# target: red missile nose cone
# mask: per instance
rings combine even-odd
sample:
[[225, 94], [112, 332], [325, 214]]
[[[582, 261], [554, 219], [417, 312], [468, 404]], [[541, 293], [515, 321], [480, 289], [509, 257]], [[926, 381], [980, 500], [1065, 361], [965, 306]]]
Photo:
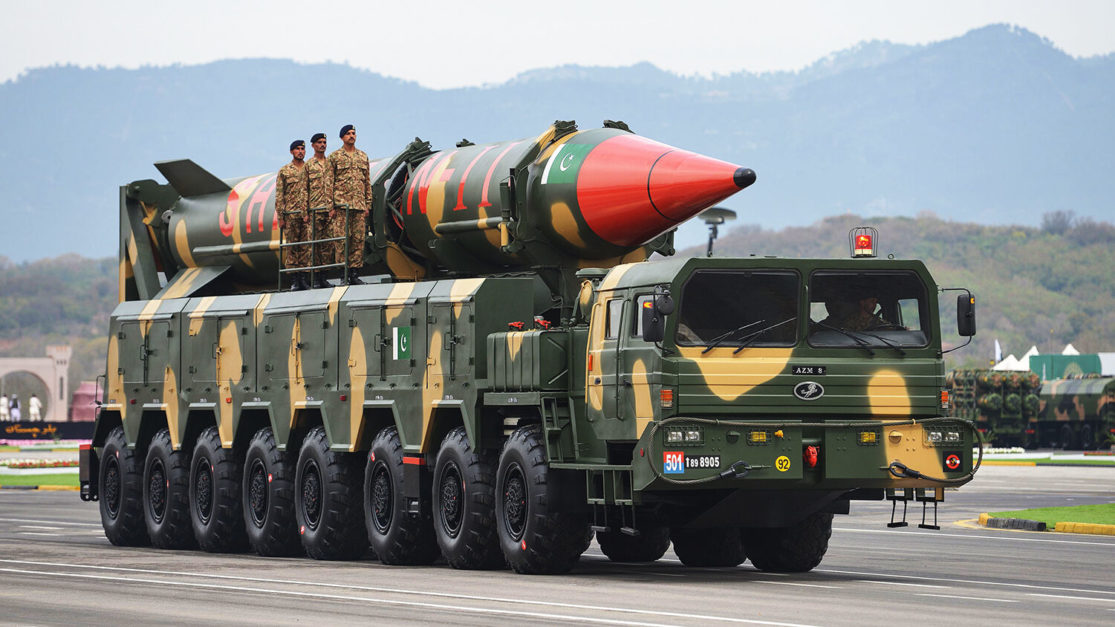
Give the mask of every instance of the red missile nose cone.
[[577, 198], [584, 220], [597, 236], [617, 246], [634, 247], [643, 244], [754, 182], [755, 172], [726, 162], [671, 147], [636, 135], [625, 134], [610, 137], [593, 148], [586, 157], [577, 179]]

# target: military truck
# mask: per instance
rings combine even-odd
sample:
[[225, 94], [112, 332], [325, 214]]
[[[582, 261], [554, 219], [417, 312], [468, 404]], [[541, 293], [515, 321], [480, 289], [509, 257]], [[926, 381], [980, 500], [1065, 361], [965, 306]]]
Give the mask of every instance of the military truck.
[[1035, 449], [1039, 444], [1038, 434], [1034, 424], [1039, 410], [1038, 392], [1042, 385], [1039, 376], [1029, 372], [996, 371], [989, 369], [961, 369], [950, 372], [946, 379], [955, 415], [975, 422], [986, 440], [998, 446], [1017, 446]]
[[[121, 302], [111, 316], [106, 383], [92, 444], [81, 451], [81, 498], [98, 502], [105, 533], [112, 544], [309, 556], [316, 559], [353, 559], [373, 554], [384, 564], [428, 564], [442, 557], [454, 568], [561, 574], [572, 569], [595, 535], [604, 554], [616, 561], [655, 561], [670, 547], [688, 566], [735, 566], [748, 559], [761, 570], [791, 572], [814, 569], [827, 550], [833, 519], [857, 500], [943, 500], [945, 487], [968, 483], [979, 466], [972, 453], [978, 434], [970, 422], [951, 416], [945, 388], [937, 285], [921, 261], [878, 258], [868, 229], [854, 236], [855, 259], [698, 258], [646, 261], [652, 253], [670, 255], [676, 225], [754, 182], [755, 172], [638, 137], [619, 121], [588, 131], [560, 121], [536, 138], [436, 151], [420, 140], [371, 166], [372, 206], [363, 285], [279, 292], [281, 236], [274, 214], [274, 174], [224, 181], [187, 160], [155, 164], [169, 182], [139, 181], [121, 187]], [[830, 315], [846, 303], [870, 295], [872, 326], [858, 330]], [[960, 335], [974, 335], [974, 300], [968, 292], [957, 297]]]

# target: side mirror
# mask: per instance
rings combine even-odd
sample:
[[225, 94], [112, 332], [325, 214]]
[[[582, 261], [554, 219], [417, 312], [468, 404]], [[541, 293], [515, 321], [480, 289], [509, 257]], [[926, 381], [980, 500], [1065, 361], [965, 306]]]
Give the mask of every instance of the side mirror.
[[642, 334], [644, 341], [656, 343], [661, 342], [664, 336], [665, 316], [673, 313], [675, 309], [674, 301], [668, 292], [657, 295], [653, 301], [643, 301], [641, 310]]
[[970, 337], [976, 335], [975, 299], [970, 293], [958, 296], [957, 301], [957, 319], [958, 335], [965, 337]]
[[653, 302], [649, 301], [644, 301], [641, 309], [642, 339], [645, 341], [654, 343], [661, 342], [664, 336], [665, 321], [663, 316], [659, 314]]

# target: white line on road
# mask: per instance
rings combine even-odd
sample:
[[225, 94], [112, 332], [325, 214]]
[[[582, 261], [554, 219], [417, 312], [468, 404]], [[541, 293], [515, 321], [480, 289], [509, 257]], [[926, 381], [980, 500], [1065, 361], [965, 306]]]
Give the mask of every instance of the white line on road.
[[1064, 595], [1059, 595], [1036, 593], [1025, 593], [1030, 596], [1054, 598], [1059, 599], [1092, 601], [1104, 603], [1109, 603], [1113, 600], [1110, 598], [1103, 598], [1087, 597]]
[[[521, 598], [507, 598], [382, 587], [326, 583], [298, 580], [255, 578], [231, 575], [222, 575], [176, 571], [166, 571], [117, 567], [18, 560], [0, 559], [0, 563], [4, 563], [69, 568], [79, 568], [118, 572], [206, 578], [272, 584], [285, 584], [306, 587], [334, 588], [386, 593], [502, 603], [566, 608], [676, 618], [718, 621], [734, 623], [795, 627], [799, 624], [730, 617], [673, 612], [661, 610], [643, 610], [639, 609], [529, 600]], [[56, 573], [60, 576], [94, 576], [63, 573]], [[48, 575], [56, 574], [43, 571], [28, 571]], [[144, 581], [138, 579], [116, 578], [125, 581]], [[218, 587], [217, 584], [188, 584]], [[0, 568], [1, 571], [15, 570]]]
[[864, 583], [890, 585], [916, 587], [933, 588], [946, 589], [950, 587], [948, 586], [931, 584], [924, 584], [888, 581], [864, 579], [860, 579], [856, 582]]
[[1110, 594], [1109, 590], [1091, 590], [1075, 588], [1059, 587], [1041, 584], [1028, 584], [990, 581], [984, 580], [970, 580], [950, 578], [921, 576], [909, 574], [900, 575], [831, 569], [816, 569], [812, 572], [852, 575], [863, 577], [884, 577], [892, 578], [897, 577], [910, 580], [946, 582], [956, 584], [967, 584], [1021, 588], [1031, 588], [1045, 590], [1060, 590], [1074, 592], [1080, 592], [1100, 594]]
[[26, 531], [17, 532], [18, 535], [45, 536], [50, 537], [56, 537], [60, 534], [54, 533], [34, 532]]
[[969, 600], [995, 602], [1006, 603], [1018, 603], [1018, 600], [1012, 600], [996, 598], [975, 597], [927, 593], [914, 593], [918, 596], [946, 598], [952, 600]]
[[34, 525], [20, 525], [19, 528], [24, 529], [35, 529], [44, 530], [59, 531], [63, 529], [63, 527], [50, 526]]
[[836, 586], [804, 583], [788, 582], [776, 581], [756, 580], [755, 583], [792, 586], [809, 587], [818, 588], [839, 589], [841, 586]]

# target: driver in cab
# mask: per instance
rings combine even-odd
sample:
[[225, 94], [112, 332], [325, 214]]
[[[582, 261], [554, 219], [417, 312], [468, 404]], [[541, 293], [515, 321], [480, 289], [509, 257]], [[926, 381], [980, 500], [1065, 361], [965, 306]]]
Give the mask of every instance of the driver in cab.
[[865, 290], [858, 290], [826, 301], [825, 306], [829, 316], [818, 324], [823, 327], [834, 327], [838, 329], [853, 331], [872, 331], [890, 328], [895, 329], [900, 327], [884, 319], [878, 305], [878, 297]]

